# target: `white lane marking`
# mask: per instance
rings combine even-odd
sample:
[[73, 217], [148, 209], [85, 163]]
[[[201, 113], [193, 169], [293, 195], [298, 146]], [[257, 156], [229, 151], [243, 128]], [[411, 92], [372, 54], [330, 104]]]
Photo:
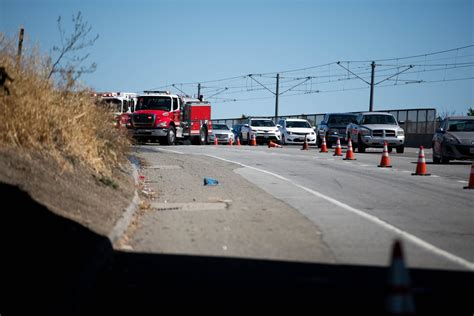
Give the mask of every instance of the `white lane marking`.
[[468, 182], [469, 181], [461, 180], [456, 181], [459, 183], [467, 184]]
[[[409, 174], [413, 173], [413, 171], [394, 169], [396, 168], [376, 168], [383, 171], [384, 169], [388, 171], [390, 170], [396, 172], [408, 173]], [[339, 160], [333, 159], [335, 158], [323, 157], [314, 156], [311, 158], [318, 159], [322, 159], [328, 161], [341, 161], [345, 163], [352, 163], [349, 161]], [[168, 149], [160, 148], [156, 148], [156, 150], [174, 153], [182, 155], [187, 153]], [[278, 155], [282, 156], [293, 157], [306, 158], [309, 156], [284, 154], [278, 153]], [[361, 167], [370, 167], [374, 165], [360, 164], [354, 163], [353, 165]], [[243, 150], [246, 151], [251, 152], [256, 153], [254, 152], [260, 153], [267, 154], [267, 152], [263, 151]], [[431, 177], [434, 178], [443, 178], [440, 176], [432, 174]], [[465, 183], [469, 183], [466, 181], [462, 182], [458, 181], [456, 182]], [[196, 153], [189, 153], [192, 154], [198, 154]], [[271, 153], [273, 155], [277, 153]]]
[[155, 148], [159, 151], [162, 151], [174, 153], [179, 154], [186, 154], [183, 152], [173, 150], [160, 148]]
[[291, 180], [275, 173], [241, 163], [216, 156], [207, 154], [204, 155], [227, 162], [232, 163], [270, 175], [287, 182], [317, 197], [325, 200], [345, 210], [360, 216], [373, 223], [378, 225], [387, 230], [399, 235], [404, 239], [424, 249], [448, 260], [474, 272], [474, 263], [457, 256], [439, 248], [421, 239], [390, 224], [382, 220], [375, 216], [366, 213], [328, 196], [298, 184]]

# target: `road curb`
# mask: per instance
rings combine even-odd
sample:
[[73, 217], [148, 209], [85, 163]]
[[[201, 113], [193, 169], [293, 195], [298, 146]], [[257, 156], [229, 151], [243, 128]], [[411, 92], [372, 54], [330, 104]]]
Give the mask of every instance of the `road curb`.
[[[125, 211], [116, 223], [114, 227], [108, 235], [110, 241], [115, 247], [115, 245], [125, 232], [129, 225], [138, 208], [139, 201], [138, 192], [135, 188], [134, 196], [131, 202], [125, 210]], [[138, 159], [134, 156], [130, 156], [129, 161], [132, 167], [132, 173], [134, 180], [136, 186], [139, 182], [138, 179], [138, 175], [139, 163]]]

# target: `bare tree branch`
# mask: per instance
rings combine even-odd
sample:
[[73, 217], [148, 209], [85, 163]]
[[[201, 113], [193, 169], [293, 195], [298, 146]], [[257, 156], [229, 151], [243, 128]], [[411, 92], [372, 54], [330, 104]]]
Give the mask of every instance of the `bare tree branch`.
[[[47, 78], [50, 79], [54, 73], [58, 73], [61, 75], [62, 79], [66, 81], [66, 86], [70, 87], [72, 82], [78, 79], [82, 74], [94, 72], [96, 68], [96, 64], [94, 63], [87, 67], [81, 66], [79, 70], [75, 70], [89, 57], [88, 53], [82, 56], [76, 55], [74, 53], [94, 45], [95, 41], [100, 37], [97, 33], [93, 38], [88, 38], [92, 28], [88, 23], [83, 21], [81, 12], [79, 11], [76, 15], [72, 16], [72, 21], [74, 25], [74, 29], [71, 35], [68, 38], [65, 31], [62, 26], [62, 20], [61, 16], [58, 17], [57, 22], [61, 45], [60, 47], [54, 46], [53, 49], [58, 55], [54, 62], [51, 61], [51, 68]], [[67, 61], [64, 65], [63, 61]]]

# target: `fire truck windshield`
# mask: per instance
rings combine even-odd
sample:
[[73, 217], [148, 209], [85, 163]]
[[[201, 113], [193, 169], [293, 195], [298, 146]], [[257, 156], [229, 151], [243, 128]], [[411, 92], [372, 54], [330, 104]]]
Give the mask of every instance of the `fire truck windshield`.
[[122, 110], [122, 101], [119, 99], [111, 98], [113, 99], [104, 99], [102, 100], [106, 105], [109, 108], [117, 112], [121, 112]]
[[143, 97], [139, 97], [138, 99], [138, 103], [137, 108], [140, 110], [156, 110], [171, 111], [171, 98], [169, 97], [153, 96], [145, 96]]

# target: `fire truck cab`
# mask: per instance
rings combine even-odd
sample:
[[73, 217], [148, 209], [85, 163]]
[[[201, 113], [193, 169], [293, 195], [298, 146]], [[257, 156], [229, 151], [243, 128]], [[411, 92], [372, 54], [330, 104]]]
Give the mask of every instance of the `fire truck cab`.
[[169, 145], [173, 145], [178, 140], [190, 139], [193, 144], [203, 145], [208, 143], [208, 135], [212, 132], [211, 117], [211, 106], [208, 101], [172, 94], [168, 91], [145, 91], [137, 96], [137, 103], [135, 111], [131, 116], [131, 125], [133, 129], [133, 137], [139, 141], [152, 140], [158, 140], [160, 144]]

